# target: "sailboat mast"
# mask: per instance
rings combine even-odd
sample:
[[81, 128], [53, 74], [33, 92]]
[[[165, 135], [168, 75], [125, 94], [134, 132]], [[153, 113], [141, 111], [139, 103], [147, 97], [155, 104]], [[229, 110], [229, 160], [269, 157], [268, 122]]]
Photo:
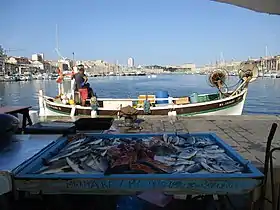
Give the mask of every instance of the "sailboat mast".
[[58, 26], [56, 23], [56, 46], [57, 50], [59, 50], [59, 46], [58, 35]]

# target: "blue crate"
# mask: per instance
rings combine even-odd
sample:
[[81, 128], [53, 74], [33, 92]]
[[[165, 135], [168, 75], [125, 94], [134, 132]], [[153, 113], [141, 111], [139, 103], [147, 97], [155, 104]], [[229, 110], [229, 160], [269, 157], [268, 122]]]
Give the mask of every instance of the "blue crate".
[[[157, 190], [161, 190], [168, 194], [232, 194], [249, 192], [259, 185], [263, 177], [262, 173], [248, 161], [241, 157], [238, 153], [215, 134], [211, 133], [193, 133], [191, 134], [180, 134], [183, 136], [190, 136], [207, 137], [216, 142], [216, 144], [225, 150], [227, 155], [238, 162], [246, 168], [246, 173], [238, 174], [216, 174], [212, 173], [184, 174], [115, 174], [111, 175], [95, 174], [31, 174], [42, 166], [42, 158], [48, 159], [65, 147], [68, 142], [66, 138], [56, 142], [56, 144], [47, 149], [45, 149], [31, 158], [23, 164], [14, 172], [16, 189], [31, 192], [51, 194], [63, 193], [68, 194], [133, 194], [140, 191]], [[132, 137], [136, 138], [158, 136], [162, 136], [163, 134], [150, 134], [93, 134], [90, 136], [105, 138], [113, 138]], [[175, 135], [173, 132], [167, 135]]]

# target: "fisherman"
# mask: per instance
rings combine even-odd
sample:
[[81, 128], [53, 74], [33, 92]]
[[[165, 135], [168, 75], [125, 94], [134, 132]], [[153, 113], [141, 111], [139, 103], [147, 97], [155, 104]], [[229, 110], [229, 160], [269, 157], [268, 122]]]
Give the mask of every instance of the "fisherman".
[[79, 73], [74, 74], [72, 78], [75, 79], [75, 91], [78, 91], [80, 93], [81, 105], [84, 106], [85, 106], [86, 100], [88, 97], [88, 91], [87, 87], [84, 87], [84, 86], [88, 80], [84, 72], [84, 66], [82, 64], [77, 66], [78, 72]]

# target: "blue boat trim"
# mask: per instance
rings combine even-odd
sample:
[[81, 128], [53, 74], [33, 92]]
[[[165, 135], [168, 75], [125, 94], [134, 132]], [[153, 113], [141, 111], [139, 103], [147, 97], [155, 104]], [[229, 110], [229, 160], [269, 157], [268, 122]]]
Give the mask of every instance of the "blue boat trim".
[[[218, 145], [224, 149], [229, 156], [248, 168], [248, 173], [236, 174], [214, 174], [210, 173], [204, 174], [200, 173], [196, 174], [116, 174], [105, 176], [102, 174], [30, 174], [34, 171], [38, 170], [42, 164], [41, 158], [48, 158], [51, 156], [50, 152], [58, 151], [61, 149], [68, 143], [67, 138], [57, 140], [55, 143], [49, 146], [31, 158], [19, 167], [15, 172], [15, 179], [19, 186], [19, 188], [29, 188], [25, 182], [29, 183], [36, 182], [38, 188], [41, 184], [47, 186], [42, 183], [48, 183], [52, 181], [59, 189], [69, 191], [74, 190], [83, 191], [87, 191], [90, 189], [101, 191], [106, 189], [113, 190], [134, 191], [153, 189], [161, 189], [167, 191], [177, 191], [188, 190], [204, 192], [208, 190], [212, 192], [227, 192], [236, 193], [244, 191], [250, 191], [260, 184], [264, 175], [253, 165], [242, 157], [214, 133], [193, 133], [189, 134], [180, 134], [186, 136], [201, 136], [208, 137], [215, 141]], [[146, 134], [140, 133], [142, 134], [92, 134], [91, 136], [107, 138], [106, 137], [112, 138], [131, 137], [139, 138], [143, 137], [162, 136], [162, 134], [152, 134], [150, 133]], [[169, 133], [169, 135], [176, 135], [173, 133]]]

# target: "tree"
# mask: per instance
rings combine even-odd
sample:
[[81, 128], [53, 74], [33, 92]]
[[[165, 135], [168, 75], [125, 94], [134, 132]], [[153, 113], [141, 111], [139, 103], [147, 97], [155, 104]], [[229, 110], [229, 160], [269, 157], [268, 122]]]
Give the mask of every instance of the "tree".
[[6, 55], [4, 50], [2, 46], [0, 44], [0, 57], [5, 57]]

